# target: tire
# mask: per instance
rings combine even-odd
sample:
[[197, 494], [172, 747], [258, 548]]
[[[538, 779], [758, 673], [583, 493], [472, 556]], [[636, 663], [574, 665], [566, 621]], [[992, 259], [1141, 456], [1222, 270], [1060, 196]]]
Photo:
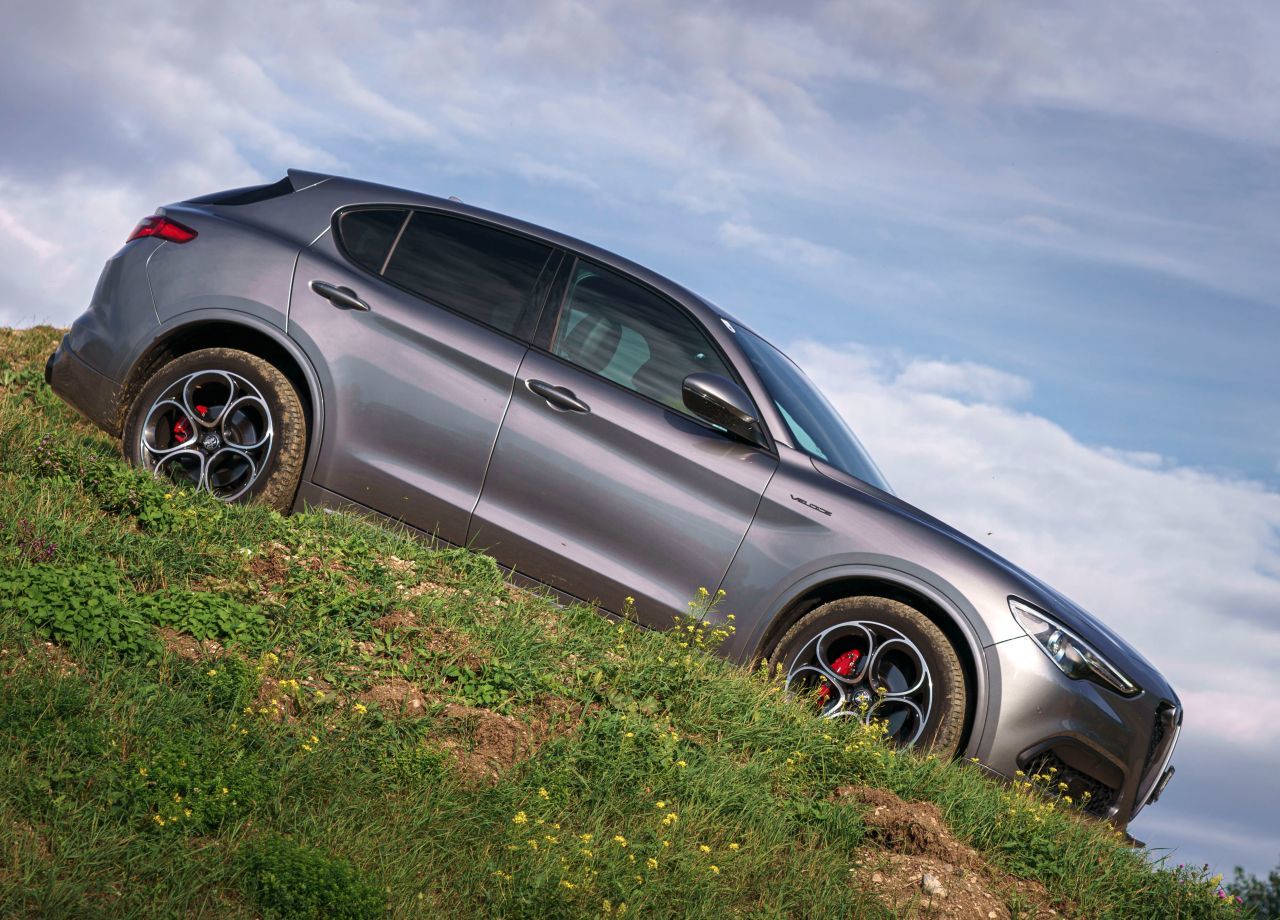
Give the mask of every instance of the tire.
[[296, 389], [279, 369], [255, 355], [229, 348], [209, 348], [185, 354], [164, 365], [146, 382], [130, 408], [123, 427], [122, 448], [130, 463], [206, 491], [224, 500], [239, 502], [258, 500], [284, 513], [291, 507], [300, 480], [307, 438], [306, 418]]
[[903, 747], [917, 747], [948, 759], [958, 754], [963, 738], [968, 701], [963, 668], [954, 648], [936, 624], [918, 610], [896, 600], [865, 596], [837, 599], [814, 609], [791, 626], [779, 641], [770, 657], [771, 666], [781, 669], [792, 692], [810, 695], [825, 718], [887, 719], [891, 741]]

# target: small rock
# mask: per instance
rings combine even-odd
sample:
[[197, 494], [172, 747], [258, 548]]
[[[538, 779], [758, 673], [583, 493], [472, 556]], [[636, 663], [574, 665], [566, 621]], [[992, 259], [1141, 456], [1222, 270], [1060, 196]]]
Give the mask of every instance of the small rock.
[[874, 883], [879, 883], [883, 882], [883, 875], [879, 872], [873, 872], [870, 880]]
[[998, 917], [998, 913], [993, 910], [988, 912], [987, 917], [991, 920], [996, 920]]
[[921, 882], [921, 888], [924, 893], [931, 897], [946, 897], [946, 891], [942, 883], [935, 875], [926, 872], [922, 875]]

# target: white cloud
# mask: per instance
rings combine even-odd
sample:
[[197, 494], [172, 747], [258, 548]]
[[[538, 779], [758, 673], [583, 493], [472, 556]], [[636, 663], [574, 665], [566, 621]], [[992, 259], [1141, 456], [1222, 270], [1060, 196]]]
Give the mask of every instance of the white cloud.
[[834, 268], [848, 258], [837, 249], [794, 236], [766, 233], [747, 223], [729, 220], [722, 223], [718, 229], [718, 238], [730, 248], [744, 249], [775, 262], [805, 268]]
[[1001, 405], [1022, 402], [1031, 396], [1032, 382], [1022, 377], [977, 363], [916, 359], [910, 361], [894, 380], [895, 387], [926, 393], [933, 393], [951, 396], [965, 401]]

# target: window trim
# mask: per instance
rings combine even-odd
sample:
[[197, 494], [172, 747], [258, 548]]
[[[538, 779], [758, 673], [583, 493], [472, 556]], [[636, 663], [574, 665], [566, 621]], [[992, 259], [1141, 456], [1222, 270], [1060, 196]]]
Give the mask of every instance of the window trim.
[[[334, 211], [331, 220], [331, 232], [336, 249], [350, 267], [420, 301], [464, 319], [490, 332], [507, 337], [529, 346], [544, 314], [551, 284], [543, 279], [554, 278], [562, 261], [563, 249], [544, 239], [446, 209], [403, 204], [371, 202], [345, 206]], [[509, 331], [494, 326], [457, 308], [412, 290], [385, 277], [385, 272], [413, 216], [417, 212], [462, 221], [496, 232], [506, 234], [540, 245], [549, 251], [530, 288], [526, 302], [522, 307], [515, 327]], [[374, 272], [352, 257], [345, 245], [340, 226], [341, 219], [348, 214], [364, 211], [405, 211], [405, 217], [390, 246], [379, 271]]]
[[[662, 410], [672, 412], [736, 444], [764, 451], [774, 457], [778, 456], [777, 444], [754, 396], [742, 377], [741, 371], [696, 315], [681, 303], [627, 272], [583, 256], [571, 250], [565, 250], [565, 257], [561, 263], [560, 270], [551, 287], [557, 302], [548, 297], [544, 305], [538, 328], [531, 342], [531, 348], [579, 372], [642, 400]], [[629, 387], [580, 366], [550, 350], [560, 322], [565, 313], [572, 284], [579, 262], [610, 273], [654, 296], [683, 315], [704, 338], [730, 373], [730, 379], [741, 388], [751, 401], [765, 441], [765, 445], [754, 445], [730, 435], [701, 418], [683, 409], [677, 409]]]

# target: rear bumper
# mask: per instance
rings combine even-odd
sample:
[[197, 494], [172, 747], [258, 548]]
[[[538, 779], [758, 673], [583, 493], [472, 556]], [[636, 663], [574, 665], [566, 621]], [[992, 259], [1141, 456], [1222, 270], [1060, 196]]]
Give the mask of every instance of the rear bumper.
[[115, 438], [120, 436], [121, 403], [122, 387], [90, 366], [74, 352], [65, 336], [56, 350], [46, 361], [45, 378], [54, 392], [74, 409]]

